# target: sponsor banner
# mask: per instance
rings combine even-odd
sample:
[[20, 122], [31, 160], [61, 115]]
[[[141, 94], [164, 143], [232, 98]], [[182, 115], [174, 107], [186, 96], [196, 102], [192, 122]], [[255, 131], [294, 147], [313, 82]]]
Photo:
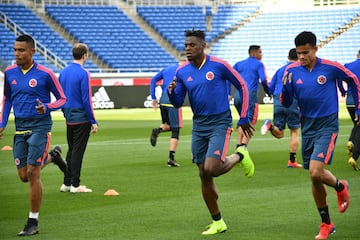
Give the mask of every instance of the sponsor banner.
[[[92, 87], [92, 92], [93, 94], [92, 99], [93, 109], [109, 109], [132, 108], [151, 108], [151, 97], [149, 93], [149, 86], [103, 86], [99, 87]], [[161, 87], [157, 85], [156, 90], [156, 97], [159, 99], [161, 95], [162, 91]], [[184, 103], [185, 106], [189, 106], [187, 96]]]
[[134, 108], [144, 108], [144, 102], [149, 94], [149, 86], [136, 86], [138, 87], [130, 86], [104, 86], [100, 87], [92, 87], [93, 97], [92, 96], [93, 109], [105, 109]]

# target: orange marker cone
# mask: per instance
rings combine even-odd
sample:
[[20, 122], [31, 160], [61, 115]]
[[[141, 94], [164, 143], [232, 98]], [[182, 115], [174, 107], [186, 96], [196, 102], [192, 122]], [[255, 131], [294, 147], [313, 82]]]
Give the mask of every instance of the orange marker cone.
[[120, 194], [116, 191], [117, 190], [112, 189], [107, 190], [104, 194], [106, 196], [116, 196]]
[[5, 146], [0, 149], [2, 150], [13, 150], [13, 148], [7, 145], [5, 145]]

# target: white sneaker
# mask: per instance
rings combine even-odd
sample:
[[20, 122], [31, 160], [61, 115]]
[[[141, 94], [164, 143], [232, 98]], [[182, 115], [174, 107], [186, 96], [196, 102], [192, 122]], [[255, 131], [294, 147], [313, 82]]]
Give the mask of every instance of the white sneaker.
[[78, 187], [73, 187], [71, 184], [70, 191], [72, 193], [87, 193], [92, 192], [92, 189], [87, 188], [86, 186], [81, 185]]
[[72, 187], [68, 186], [64, 185], [66, 184], [62, 184], [60, 188], [60, 192], [70, 192], [70, 188]]

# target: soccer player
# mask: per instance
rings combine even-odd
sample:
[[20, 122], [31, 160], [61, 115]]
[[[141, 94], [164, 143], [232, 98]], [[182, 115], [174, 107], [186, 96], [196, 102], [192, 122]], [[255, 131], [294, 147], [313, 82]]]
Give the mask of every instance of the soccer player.
[[[348, 88], [347, 94], [346, 97], [346, 103], [347, 109], [352, 120], [354, 124], [351, 133], [347, 146], [348, 153], [350, 157], [348, 161], [348, 163], [355, 171], [359, 171], [360, 169], [358, 164], [358, 160], [360, 153], [360, 127], [357, 123], [358, 121], [355, 116], [356, 106], [354, 100], [351, 93], [351, 89]], [[357, 55], [357, 59], [355, 61], [345, 64], [344, 66], [354, 73], [357, 77], [359, 80], [360, 76], [360, 49]]]
[[302, 148], [303, 164], [304, 168], [309, 170], [310, 177], [312, 185], [312, 191], [313, 197], [322, 221], [319, 232], [314, 239], [327, 239], [329, 235], [335, 231], [335, 224], [331, 221], [327, 202], [327, 195], [326, 186], [334, 188], [336, 192], [338, 200], [338, 210], [343, 213], [348, 207], [350, 203], [348, 190], [349, 186], [347, 180], [338, 180], [330, 171], [326, 169], [326, 165], [331, 164], [339, 128], [338, 117], [338, 110], [339, 106], [338, 102], [337, 79], [343, 79], [352, 88], [352, 94], [357, 105], [356, 115], [360, 114], [358, 97], [360, 90], [359, 82], [356, 76], [343, 66], [336, 62], [319, 58], [316, 54], [318, 50], [316, 36], [313, 32], [304, 31], [297, 35], [295, 39], [295, 45], [299, 61], [289, 65], [285, 71], [283, 82], [282, 98], [282, 105], [289, 107], [296, 96], [300, 110], [302, 137]]
[[[57, 145], [48, 155], [48, 148], [50, 144], [51, 135], [52, 121], [50, 112], [60, 108], [65, 104], [66, 99], [62, 89], [56, 77], [52, 71], [33, 61], [33, 56], [36, 52], [34, 39], [28, 35], [22, 35], [16, 38], [14, 45], [14, 53], [16, 64], [10, 66], [5, 69], [4, 78], [4, 92], [2, 110], [0, 116], [0, 139], [3, 138], [4, 131], [7, 124], [11, 108], [13, 108], [13, 112], [15, 117], [15, 130], [13, 155], [20, 180], [29, 184], [30, 213], [26, 224], [22, 231], [18, 232], [18, 236], [30, 236], [38, 233], [38, 220], [43, 191], [40, 176], [40, 171], [47, 163], [52, 162], [59, 166], [62, 171], [66, 171], [66, 164], [61, 157], [61, 149]], [[50, 93], [55, 96], [56, 101], [51, 102]]]
[[284, 130], [287, 124], [290, 131], [290, 141], [289, 145], [290, 149], [290, 154], [289, 159], [287, 164], [288, 168], [300, 168], [303, 166], [298, 163], [296, 158], [296, 154], [299, 144], [299, 137], [300, 119], [298, 107], [296, 99], [294, 99], [292, 104], [289, 108], [285, 108], [280, 102], [279, 98], [282, 90], [282, 80], [284, 73], [286, 67], [297, 60], [297, 56], [296, 49], [294, 48], [289, 51], [288, 58], [288, 63], [276, 71], [269, 85], [269, 91], [273, 98], [274, 106], [273, 121], [273, 125], [270, 119], [266, 119], [261, 129], [261, 134], [264, 135], [269, 131], [275, 137], [279, 139], [284, 138]]
[[[267, 84], [267, 80], [265, 68], [264, 64], [261, 62], [262, 56], [262, 48], [258, 45], [250, 45], [248, 51], [249, 57], [244, 60], [237, 62], [233, 67], [242, 77], [245, 81], [247, 85], [249, 93], [249, 115], [252, 125], [256, 124], [258, 117], [258, 94], [259, 80], [260, 80], [266, 94], [270, 95], [269, 89]], [[242, 123], [239, 120], [237, 128], [238, 135], [237, 142], [237, 147], [242, 146], [246, 147], [250, 140], [252, 136], [248, 136], [241, 130], [243, 129], [238, 126]], [[239, 113], [242, 111], [241, 106], [242, 99], [237, 90], [235, 88], [234, 95], [234, 105]]]
[[61, 85], [67, 98], [67, 102], [62, 109], [66, 121], [68, 150], [66, 158], [68, 169], [65, 174], [63, 183], [60, 188], [60, 192], [83, 193], [92, 192], [92, 189], [88, 188], [84, 185], [80, 185], [80, 181], [81, 169], [83, 161], [83, 157], [85, 152], [90, 134], [91, 133], [95, 134], [98, 130], [98, 125], [94, 113], [92, 105], [92, 93], [90, 83], [90, 73], [85, 69], [83, 67], [88, 57], [88, 48], [86, 44], [78, 43], [73, 46], [72, 53], [74, 61], [60, 72], [59, 79]]
[[[175, 159], [175, 153], [178, 145], [179, 139], [180, 128], [182, 127], [182, 111], [181, 107], [176, 109], [170, 102], [167, 92], [167, 88], [174, 78], [176, 69], [178, 68], [179, 64], [174, 65], [163, 69], [159, 72], [151, 79], [150, 86], [150, 93], [152, 100], [152, 105], [155, 110], [160, 104], [160, 111], [161, 115], [162, 123], [159, 128], [153, 128], [150, 140], [151, 146], [156, 146], [158, 135], [162, 132], [166, 132], [171, 131], [171, 135], [169, 147], [169, 157], [167, 163], [168, 167], [176, 167], [180, 166]], [[162, 80], [162, 94], [159, 101], [157, 99], [155, 94], [156, 84]], [[183, 62], [182, 60], [179, 62]]]
[[247, 136], [252, 136], [254, 129], [248, 119], [248, 91], [245, 83], [239, 74], [226, 62], [218, 58], [205, 54], [205, 33], [200, 30], [187, 30], [185, 33], [185, 50], [188, 61], [179, 67], [173, 80], [168, 87], [168, 94], [171, 102], [175, 107], [179, 107], [183, 105], [187, 93], [193, 114], [192, 143], [191, 150], [192, 148], [193, 163], [197, 164], [201, 181], [202, 196], [212, 217], [212, 223], [208, 225], [208, 229], [201, 234], [206, 235], [210, 235], [225, 232], [227, 227], [222, 217], [218, 204], [218, 194], [214, 178], [222, 175], [229, 171], [239, 163], [247, 177], [252, 177], [254, 174], [254, 165], [246, 148], [237, 148], [235, 153], [228, 157], [226, 157], [232, 129], [232, 119], [228, 97], [226, 80], [230, 81], [239, 91], [242, 98], [242, 110], [240, 113], [240, 126]]

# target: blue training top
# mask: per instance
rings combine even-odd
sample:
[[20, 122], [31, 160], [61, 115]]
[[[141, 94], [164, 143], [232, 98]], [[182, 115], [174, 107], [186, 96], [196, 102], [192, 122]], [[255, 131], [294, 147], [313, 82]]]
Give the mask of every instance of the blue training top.
[[[66, 103], [66, 98], [60, 85], [54, 73], [49, 69], [41, 65], [34, 62], [33, 67], [24, 74], [20, 66], [15, 64], [6, 68], [4, 74], [4, 94], [0, 120], [0, 128], [6, 127], [11, 108], [13, 108], [15, 118], [30, 119], [46, 119], [51, 122], [50, 112], [61, 108]], [[43, 103], [46, 108], [45, 114], [39, 114], [36, 109], [37, 104], [36, 99], [38, 99]], [[57, 101], [51, 102], [50, 91], [55, 97]]]
[[60, 72], [59, 80], [66, 96], [67, 97], [67, 101], [62, 110], [63, 110], [64, 114], [67, 124], [77, 124], [90, 122], [92, 124], [96, 124], [95, 116], [92, 105], [92, 92], [90, 84], [90, 73], [80, 64], [76, 63], [72, 63], [69, 65]]
[[[324, 119], [338, 114], [339, 105], [338, 102], [337, 79], [343, 79], [353, 90], [353, 95], [357, 103], [360, 90], [359, 81], [355, 75], [339, 63], [332, 61], [318, 58], [316, 64], [312, 70], [310, 71], [299, 62], [294, 63], [289, 65], [286, 70], [287, 82], [283, 87], [281, 101], [284, 106], [289, 107], [295, 96], [298, 101], [302, 123], [302, 133], [305, 135], [309, 131], [319, 128], [319, 123]], [[357, 113], [360, 114], [359, 104], [357, 104]], [[293, 74], [290, 80], [290, 74]], [[326, 127], [328, 126], [320, 125]]]
[[156, 83], [162, 80], [163, 82], [161, 86], [162, 88], [162, 94], [160, 98], [159, 104], [161, 105], [172, 106], [172, 104], [171, 104], [167, 93], [167, 89], [169, 85], [173, 80], [175, 76], [176, 69], [178, 68], [179, 64], [176, 64], [169, 67], [165, 68], [160, 71], [151, 79], [150, 86], [150, 93], [152, 100], [156, 99], [155, 91], [156, 85]]
[[183, 105], [186, 92], [188, 95], [190, 104], [195, 118], [198, 116], [206, 116], [220, 114], [229, 111], [230, 107], [227, 88], [226, 84], [226, 80], [230, 81], [241, 94], [242, 104], [242, 111], [240, 114], [240, 123], [249, 123], [248, 111], [249, 103], [249, 96], [246, 84], [239, 74], [228, 63], [223, 60], [213, 56], [205, 55], [204, 62], [199, 69], [190, 62], [183, 63], [177, 70], [176, 75], [176, 86], [171, 93], [168, 94], [171, 102], [174, 106], [179, 107]]
[[258, 92], [258, 91], [259, 82], [260, 80], [263, 87], [265, 92], [266, 93], [270, 96], [266, 78], [265, 67], [263, 63], [254, 57], [251, 56], [246, 59], [238, 62], [232, 67], [241, 75], [241, 76], [245, 81], [250, 92]]
[[[356, 75], [359, 80], [360, 78], [360, 58], [352, 62], [343, 65]], [[347, 94], [346, 103], [348, 105], [355, 105], [355, 102], [351, 92], [352, 92], [351, 87], [350, 85], [347, 90]]]

